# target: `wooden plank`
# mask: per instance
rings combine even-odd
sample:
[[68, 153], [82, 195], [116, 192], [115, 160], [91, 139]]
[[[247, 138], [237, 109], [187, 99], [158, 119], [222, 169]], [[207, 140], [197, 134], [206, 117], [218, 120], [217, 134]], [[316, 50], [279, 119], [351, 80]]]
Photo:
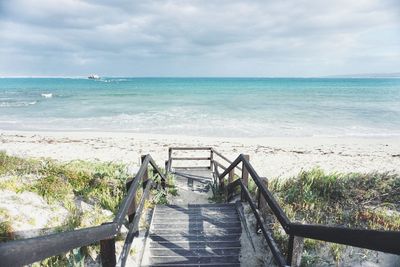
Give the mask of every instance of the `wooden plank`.
[[149, 180], [145, 182], [145, 188], [139, 204], [135, 213], [135, 217], [129, 225], [129, 230], [126, 238], [124, 244], [123, 248], [121, 253], [119, 262], [120, 262], [122, 267], [126, 265], [127, 258], [129, 255], [130, 248], [133, 241], [134, 237], [138, 235], [140, 218], [144, 207], [145, 202], [147, 199], [149, 195], [150, 189], [152, 186], [152, 182], [153, 181]]
[[213, 170], [213, 159], [214, 161], [213, 156], [213, 151], [211, 148], [210, 153], [210, 167], [211, 173]]
[[[146, 184], [146, 183], [148, 180], [149, 179], [148, 174], [148, 167], [147, 167], [142, 177], [142, 186], [144, 191]], [[142, 155], [141, 158], [141, 162], [142, 164], [146, 162], [145, 161], [146, 155]]]
[[[127, 213], [128, 217], [128, 221], [131, 222], [132, 222], [135, 215], [136, 207], [136, 198], [133, 198], [131, 204], [129, 206]], [[133, 180], [129, 180], [126, 184], [127, 191], [128, 193], [131, 186]]]
[[226, 170], [227, 167], [224, 166], [218, 162], [214, 160], [214, 161], [216, 165], [224, 170]]
[[183, 249], [200, 248], [240, 248], [241, 244], [239, 240], [234, 240], [236, 241], [190, 241], [192, 242], [187, 241], [183, 241], [165, 242], [150, 242], [150, 248], [176, 248], [178, 247]]
[[271, 233], [269, 233], [263, 224], [261, 220], [261, 218], [257, 210], [255, 205], [252, 200], [249, 192], [246, 186], [241, 182], [241, 188], [244, 196], [248, 202], [259, 225], [262, 233], [268, 244], [276, 262], [279, 266], [286, 266], [286, 262], [284, 258], [277, 245], [272, 237]]
[[210, 170], [209, 167], [210, 166], [188, 166], [186, 167], [173, 167], [174, 170], [189, 170], [187, 171], [194, 170]]
[[213, 248], [212, 250], [204, 248], [192, 248], [188, 249], [178, 248], [151, 248], [150, 253], [152, 257], [167, 257], [182, 256], [186, 257], [209, 256], [235, 256], [239, 255], [240, 251], [240, 248]]
[[211, 157], [173, 157], [170, 159], [175, 160], [195, 160], [193, 161], [202, 160], [211, 160]]
[[100, 250], [101, 262], [103, 267], [115, 267], [116, 265], [115, 245], [115, 237], [112, 238], [103, 240], [100, 241]]
[[[248, 185], [249, 172], [248, 171], [245, 164], [243, 163], [241, 178], [244, 185], [247, 187]], [[244, 160], [245, 161], [249, 162], [249, 155], [242, 155]]]
[[[232, 164], [232, 161], [230, 160], [219, 152], [214, 149], [212, 149], [214, 153], [218, 156], [223, 159], [230, 164]], [[237, 168], [241, 171], [242, 169], [238, 166], [234, 166]]]
[[333, 227], [321, 225], [307, 225], [292, 223], [290, 226], [290, 234], [306, 238], [310, 238], [323, 241], [331, 242], [380, 251], [400, 255], [400, 231], [382, 231], [374, 230], [354, 229], [342, 227]]
[[239, 263], [239, 255], [235, 256], [228, 255], [230, 256], [205, 256], [201, 257], [197, 256], [192, 257], [188, 256], [187, 257], [183, 256], [169, 257], [151, 257], [150, 260], [150, 264], [175, 264], [172, 266], [178, 266], [178, 264], [196, 264], [197, 266], [200, 264], [224, 263], [226, 264]]
[[94, 227], [65, 232], [32, 238], [25, 239], [7, 242], [0, 244], [0, 260], [1, 266], [21, 266], [36, 262], [55, 255], [59, 255], [78, 247], [86, 246], [104, 239], [107, 239], [116, 235], [117, 223], [111, 223]]
[[177, 235], [162, 236], [155, 234], [151, 234], [150, 232], [149, 238], [150, 236], [151, 240], [160, 243], [165, 243], [186, 242], [207, 242], [228, 241], [236, 241], [240, 240], [240, 235], [237, 234], [233, 235], [200, 235], [202, 236], [191, 234], [183, 236]]
[[228, 183], [229, 183], [233, 182], [235, 174], [234, 169], [232, 169], [229, 173], [228, 179]]
[[173, 150], [195, 150], [193, 151], [198, 150], [212, 150], [212, 148], [210, 147], [171, 147], [168, 149]]

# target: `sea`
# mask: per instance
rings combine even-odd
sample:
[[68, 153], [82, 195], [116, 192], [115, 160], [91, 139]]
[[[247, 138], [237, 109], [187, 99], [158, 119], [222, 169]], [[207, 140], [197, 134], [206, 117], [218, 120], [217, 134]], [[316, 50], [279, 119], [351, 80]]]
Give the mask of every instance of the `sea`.
[[400, 79], [396, 78], [125, 78], [106, 77], [95, 80], [84, 78], [0, 78], [0, 130], [129, 132], [134, 133], [222, 137], [263, 137], [310, 136], [333, 137], [341, 136], [376, 137], [400, 136]]

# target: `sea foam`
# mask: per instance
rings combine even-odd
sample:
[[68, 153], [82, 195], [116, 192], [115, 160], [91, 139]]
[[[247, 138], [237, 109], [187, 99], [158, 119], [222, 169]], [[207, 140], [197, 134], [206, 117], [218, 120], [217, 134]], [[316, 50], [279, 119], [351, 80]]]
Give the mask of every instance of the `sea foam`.
[[53, 94], [51, 93], [42, 93], [41, 96], [45, 98], [52, 98], [53, 96]]

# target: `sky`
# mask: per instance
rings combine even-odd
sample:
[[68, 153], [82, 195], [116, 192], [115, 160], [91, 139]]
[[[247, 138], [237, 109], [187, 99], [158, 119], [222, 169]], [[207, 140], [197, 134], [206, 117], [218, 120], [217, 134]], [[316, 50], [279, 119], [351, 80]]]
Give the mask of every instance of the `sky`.
[[365, 73], [387, 73], [400, 72], [400, 0], [338, 0], [332, 1], [310, 0], [179, 0], [139, 0], [85, 0], [0, 0], [0, 76], [85, 76], [94, 73], [104, 76], [125, 76], [142, 77], [146, 76], [199, 77], [209, 76], [240, 77], [252, 76], [257, 77], [302, 77]]

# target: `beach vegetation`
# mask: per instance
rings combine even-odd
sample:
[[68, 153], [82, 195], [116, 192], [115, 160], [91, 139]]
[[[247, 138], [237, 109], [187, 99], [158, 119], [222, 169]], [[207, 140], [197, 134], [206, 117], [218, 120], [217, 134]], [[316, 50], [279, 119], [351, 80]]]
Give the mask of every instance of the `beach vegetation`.
[[[271, 180], [268, 187], [273, 193], [291, 221], [302, 223], [329, 225], [337, 225], [355, 228], [381, 230], [400, 230], [400, 175], [389, 173], [380, 173], [376, 172], [364, 174], [358, 173], [326, 173], [318, 167], [309, 171], [301, 171], [297, 177], [285, 180]], [[347, 246], [322, 242], [305, 238], [304, 249], [309, 254], [303, 256], [303, 266], [309, 266], [305, 262], [316, 262], [316, 258], [311, 256], [310, 252], [321, 250], [325, 245], [329, 247], [330, 254], [337, 265], [340, 261]], [[284, 252], [289, 238], [282, 231], [279, 223], [276, 220], [272, 226], [274, 236]]]
[[[10, 190], [18, 193], [24, 191], [33, 192], [41, 196], [52, 208], [60, 205], [68, 211], [68, 215], [64, 218], [55, 218], [60, 224], [50, 231], [59, 232], [97, 225], [112, 220], [110, 214], [116, 213], [123, 198], [126, 194], [126, 182], [133, 176], [128, 171], [127, 165], [109, 162], [75, 160], [70, 162], [61, 162], [50, 159], [27, 159], [9, 155], [0, 150], [0, 190]], [[82, 266], [85, 257], [92, 252], [97, 256], [99, 248], [98, 244], [71, 251], [64, 255], [54, 256], [32, 265], [35, 266]], [[177, 195], [178, 191], [171, 176], [167, 176], [167, 182], [168, 186], [167, 190], [151, 190], [151, 196], [145, 207], [168, 203], [167, 194]], [[4, 210], [0, 210], [0, 242], [15, 239], [12, 226], [12, 217]], [[143, 192], [141, 183], [136, 196], [137, 204]], [[149, 170], [149, 176], [159, 182], [160, 177]], [[78, 203], [83, 203], [86, 208], [79, 207]]]
[[15, 239], [12, 226], [11, 221], [11, 217], [7, 211], [8, 210], [2, 209], [0, 207], [0, 219], [1, 217], [0, 224], [0, 242], [3, 242], [11, 240]]

